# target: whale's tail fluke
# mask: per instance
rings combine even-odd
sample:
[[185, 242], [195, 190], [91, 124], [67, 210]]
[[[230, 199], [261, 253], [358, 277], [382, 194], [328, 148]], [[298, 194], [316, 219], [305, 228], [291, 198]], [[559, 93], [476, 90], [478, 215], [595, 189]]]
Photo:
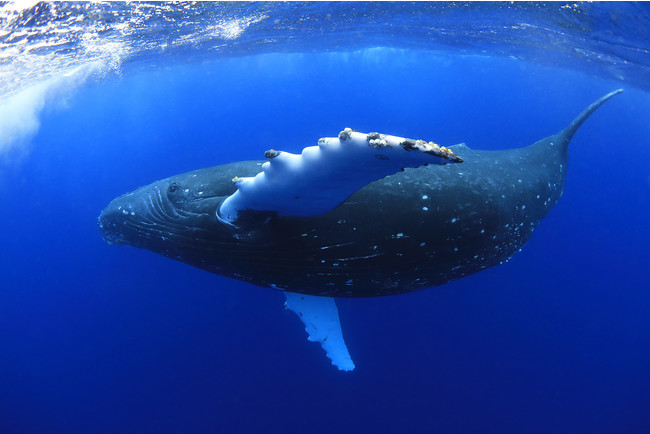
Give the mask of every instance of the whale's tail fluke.
[[585, 109], [562, 131], [558, 135], [561, 139], [561, 143], [567, 146], [576, 132], [588, 117], [592, 114], [604, 103], [613, 97], [623, 92], [623, 89], [618, 89], [605, 95], [590, 105]]

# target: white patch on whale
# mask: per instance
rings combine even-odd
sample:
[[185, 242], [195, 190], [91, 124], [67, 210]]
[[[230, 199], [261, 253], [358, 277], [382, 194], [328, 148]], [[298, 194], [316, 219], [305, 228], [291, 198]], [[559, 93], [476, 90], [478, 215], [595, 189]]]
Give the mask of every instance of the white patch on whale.
[[312, 342], [319, 342], [334, 366], [340, 370], [347, 371], [354, 370], [355, 366], [346, 347], [342, 334], [338, 311], [334, 299], [327, 297], [322, 297], [286, 292], [286, 298], [285, 307], [296, 313], [304, 324], [308, 336], [308, 340]]
[[319, 139], [318, 146], [305, 147], [300, 154], [269, 150], [264, 154], [269, 160], [262, 165], [262, 171], [255, 176], [232, 179], [239, 189], [224, 201], [216, 214], [224, 222], [234, 224], [243, 210], [271, 212], [284, 216], [304, 217], [320, 215], [335, 208], [356, 191], [371, 182], [395, 173], [407, 167], [413, 168], [428, 164], [442, 164], [463, 161], [450, 150], [434, 143], [375, 133], [363, 134], [347, 128], [336, 137]]

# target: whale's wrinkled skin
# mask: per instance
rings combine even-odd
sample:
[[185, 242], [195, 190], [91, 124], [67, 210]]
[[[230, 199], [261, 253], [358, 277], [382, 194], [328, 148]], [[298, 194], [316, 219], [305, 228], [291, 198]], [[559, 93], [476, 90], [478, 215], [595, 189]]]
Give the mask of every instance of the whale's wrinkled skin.
[[464, 161], [458, 164], [432, 165], [405, 170], [371, 183], [357, 191], [336, 208], [322, 215], [307, 217], [280, 216], [262, 212], [243, 213], [238, 225], [224, 224], [217, 215], [220, 204], [237, 190], [231, 179], [258, 174], [262, 161], [244, 161], [198, 170], [164, 179], [113, 200], [99, 217], [99, 225], [106, 241], [147, 249], [208, 271], [261, 286], [305, 294], [336, 297], [369, 297], [402, 293], [443, 284], [506, 261], [529, 240], [537, 226], [562, 196], [568, 165], [568, 145], [576, 130], [602, 103], [621, 91], [615, 91], [598, 100], [577, 117], [567, 128], [528, 147], [501, 151], [477, 151], [460, 144], [449, 148]]

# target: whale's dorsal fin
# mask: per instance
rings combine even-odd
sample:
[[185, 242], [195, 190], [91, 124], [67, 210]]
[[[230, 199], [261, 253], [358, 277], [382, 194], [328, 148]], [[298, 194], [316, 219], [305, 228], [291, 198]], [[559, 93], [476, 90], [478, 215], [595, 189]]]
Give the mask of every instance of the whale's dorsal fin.
[[319, 342], [334, 366], [340, 370], [349, 371], [354, 370], [355, 366], [350, 356], [343, 338], [337, 307], [334, 298], [313, 296], [289, 292], [285, 292], [286, 299], [285, 306], [297, 314], [303, 323], [308, 334], [308, 340], [312, 342]]
[[375, 133], [365, 134], [347, 128], [335, 138], [319, 139], [318, 146], [305, 147], [300, 155], [271, 150], [264, 154], [269, 160], [262, 165], [262, 171], [254, 177], [234, 178], [238, 190], [222, 203], [217, 214], [221, 220], [234, 225], [242, 212], [247, 210], [272, 213], [284, 216], [313, 216], [323, 214], [335, 208], [357, 190], [369, 183], [395, 173], [406, 167], [417, 167], [428, 164], [442, 164], [463, 162], [461, 158], [448, 149], [434, 143]]

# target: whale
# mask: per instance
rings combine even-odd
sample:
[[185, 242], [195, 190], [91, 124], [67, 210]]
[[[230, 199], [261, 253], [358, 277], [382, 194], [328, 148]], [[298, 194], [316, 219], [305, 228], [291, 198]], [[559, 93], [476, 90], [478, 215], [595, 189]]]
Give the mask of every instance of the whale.
[[319, 341], [334, 365], [343, 370], [355, 369], [342, 336], [335, 298], [387, 296], [435, 287], [506, 262], [513, 254], [521, 250], [563, 194], [568, 166], [569, 144], [580, 126], [606, 101], [623, 91], [619, 89], [605, 95], [586, 108], [567, 127], [527, 147], [504, 150], [476, 150], [462, 144], [447, 147], [431, 142], [375, 133], [362, 133], [346, 128], [335, 137], [319, 139], [317, 146], [305, 147], [299, 155], [272, 149], [265, 153], [266, 160], [239, 161], [168, 177], [113, 199], [98, 217], [98, 225], [106, 242], [145, 249], [206, 271], [285, 293], [287, 307], [300, 315], [311, 341]]

